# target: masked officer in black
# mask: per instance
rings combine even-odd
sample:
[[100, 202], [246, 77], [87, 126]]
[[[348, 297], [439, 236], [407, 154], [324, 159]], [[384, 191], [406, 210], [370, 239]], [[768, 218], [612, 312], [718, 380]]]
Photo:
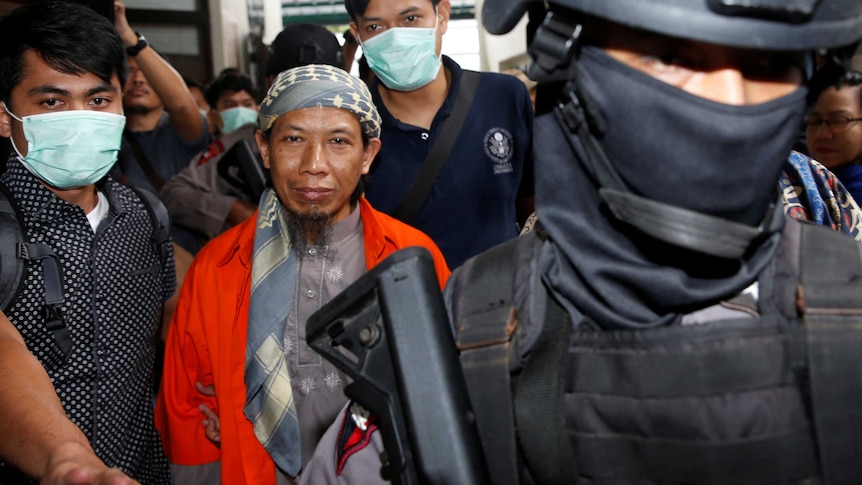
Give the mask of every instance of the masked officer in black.
[[[862, 367], [855, 356], [862, 342], [862, 247], [846, 235], [784, 217], [775, 186], [802, 121], [812, 50], [849, 45], [862, 38], [862, 2], [855, 0], [549, 0], [546, 16], [531, 43], [531, 77], [541, 82], [535, 130], [536, 200], [540, 229], [473, 258], [451, 276], [445, 295], [492, 483], [862, 483]], [[339, 483], [366, 482], [380, 464], [373, 422], [348, 410], [345, 420], [336, 423], [303, 478], [311, 482], [324, 476]], [[485, 0], [483, 22], [491, 33], [505, 33], [515, 25], [529, 5], [520, 0]]]

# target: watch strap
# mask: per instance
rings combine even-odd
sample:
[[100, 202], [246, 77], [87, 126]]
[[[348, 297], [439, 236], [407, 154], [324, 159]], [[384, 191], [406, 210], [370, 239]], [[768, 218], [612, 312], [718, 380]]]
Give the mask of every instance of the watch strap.
[[143, 49], [150, 45], [148, 41], [141, 33], [135, 32], [138, 36], [138, 42], [133, 46], [126, 48], [126, 53], [129, 57], [133, 57], [140, 53]]

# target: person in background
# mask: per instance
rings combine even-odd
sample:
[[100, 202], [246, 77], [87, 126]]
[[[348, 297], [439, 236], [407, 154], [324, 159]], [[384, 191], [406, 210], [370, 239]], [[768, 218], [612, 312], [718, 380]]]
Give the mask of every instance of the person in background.
[[[257, 200], [244, 188], [242, 171], [235, 163], [220, 170], [224, 155], [232, 149], [236, 143], [242, 141], [256, 147], [254, 136], [258, 117], [257, 92], [248, 76], [241, 73], [225, 73], [216, 78], [206, 90], [207, 101], [213, 108], [211, 118], [218, 130], [217, 137], [208, 148], [194, 157], [189, 166], [168, 181], [160, 193], [172, 217], [172, 222], [195, 234], [199, 241], [205, 242], [246, 219], [253, 214], [257, 206]], [[229, 174], [228, 178], [222, 175], [223, 170]]]
[[[129, 66], [129, 78], [123, 92], [123, 106], [127, 121], [122, 147], [114, 175], [120, 182], [157, 193], [161, 190], [165, 182], [188, 165], [190, 159], [206, 147], [209, 142], [209, 131], [205, 117], [201, 113], [193, 97], [179, 73], [151, 47], [146, 39], [131, 29], [125, 15], [125, 7], [120, 0], [116, 0], [115, 26], [126, 47]], [[171, 230], [174, 241], [185, 250], [192, 252], [196, 251], [197, 241], [194, 235], [175, 225]]]
[[299, 66], [311, 64], [324, 64], [344, 68], [344, 56], [336, 35], [320, 24], [308, 23], [289, 24], [278, 34], [269, 47], [269, 52], [265, 68], [265, 75], [269, 86], [280, 72]]
[[[487, 248], [517, 236], [518, 226], [533, 211], [533, 195], [531, 143], [533, 110], [526, 88], [513, 77], [497, 73], [476, 73], [462, 70], [451, 58], [441, 55], [443, 36], [448, 28], [451, 3], [447, 0], [344, 0], [351, 19], [351, 30], [376, 78], [370, 89], [383, 119], [382, 138], [384, 145], [371, 173], [367, 195], [373, 206], [425, 232], [437, 243], [453, 268]], [[467, 110], [462, 127], [444, 144], [452, 144], [448, 156], [435, 155], [435, 161], [426, 160], [445, 126], [460, 107]], [[428, 177], [418, 183], [431, 183], [426, 193], [412, 188], [426, 164], [440, 167], [436, 177]], [[478, 85], [474, 94], [467, 91], [473, 79]]]
[[344, 40], [342, 47], [344, 66], [343, 66], [346, 71], [350, 72], [354, 61], [358, 45], [350, 30], [348, 29], [343, 32], [342, 36]]
[[811, 92], [811, 97], [817, 101], [808, 116], [806, 127], [806, 142], [812, 157], [834, 172], [837, 177], [849, 190], [858, 203], [862, 198], [862, 72], [824, 68], [816, 73], [810, 82], [820, 89]]
[[[171, 240], [152, 214], [165, 211], [156, 197], [119, 184], [108, 174], [117, 159], [125, 120], [121, 100], [127, 69], [123, 42], [111, 22], [93, 10], [72, 2], [48, 1], [21, 6], [0, 22], [0, 135], [11, 140], [15, 152], [0, 179], [0, 185], [17, 211], [25, 244], [14, 258], [0, 262], [4, 270], [22, 263], [23, 276], [12, 294], [0, 294], [0, 301], [10, 301], [4, 311], [13, 328], [4, 325], [1, 377], [29, 387], [21, 396], [4, 382], [0, 412], [3, 445], [0, 459], [12, 461], [0, 466], [0, 483], [29, 483], [25, 475], [47, 482], [57, 480], [63, 468], [75, 462], [97, 474], [103, 462], [146, 484], [167, 484], [170, 480], [169, 468], [153, 420], [154, 370], [160, 331], [177, 286]], [[79, 483], [88, 472], [83, 470], [67, 476], [69, 483]], [[68, 453], [66, 465], [54, 460]], [[31, 356], [21, 351], [22, 340]], [[63, 412], [73, 425], [59, 417]]]
[[[296, 479], [319, 439], [346, 400], [343, 394], [345, 375], [314, 353], [305, 341], [306, 318], [359, 277], [397, 249], [419, 245], [430, 251], [441, 287], [450, 273], [441, 253], [426, 235], [373, 209], [362, 196], [362, 181], [380, 147], [380, 118], [365, 84], [340, 68], [327, 65], [308, 65], [281, 72], [263, 99], [256, 138], [266, 167], [272, 173], [272, 188], [264, 192], [256, 215], [212, 240], [196, 256], [181, 292], [180, 302], [168, 335], [164, 377], [157, 402], [156, 420], [178, 484], [237, 484], [272, 485]], [[201, 422], [205, 416], [211, 422], [213, 410], [218, 413], [219, 443], [211, 443]]]
[[200, 83], [192, 79], [183, 77], [183, 79], [187, 87], [194, 98], [199, 111], [205, 116], [210, 109], [210, 106], [205, 97], [205, 87]]
[[215, 125], [209, 117], [210, 106], [205, 97], [205, 87], [200, 83], [192, 79], [183, 77], [184, 81], [190, 92], [194, 98], [200, 112], [207, 120], [208, 128], [211, 135], [214, 135], [215, 129]]

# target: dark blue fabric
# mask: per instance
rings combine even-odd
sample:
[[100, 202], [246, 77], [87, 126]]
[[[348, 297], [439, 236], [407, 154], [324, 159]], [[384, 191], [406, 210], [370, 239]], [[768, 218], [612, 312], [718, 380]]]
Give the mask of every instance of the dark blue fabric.
[[[131, 132], [138, 142], [142, 150], [155, 170], [165, 182], [180, 171], [188, 166], [192, 158], [207, 147], [209, 140], [209, 133], [205, 121], [203, 134], [200, 139], [192, 142], [187, 142], [180, 137], [171, 123], [168, 114], [164, 112], [155, 129], [147, 132]], [[138, 188], [145, 189], [158, 194], [160, 188], [153, 188], [127, 140], [124, 139], [122, 145], [117, 167], [125, 178], [123, 182]]]
[[862, 165], [851, 165], [844, 168], [836, 170], [835, 173], [839, 179], [857, 202], [862, 201]]
[[[459, 266], [468, 258], [517, 235], [515, 201], [518, 196], [528, 196], [533, 194], [531, 143], [533, 112], [526, 88], [516, 77], [495, 73], [482, 73], [479, 88], [461, 132], [428, 197], [414, 220], [406, 222], [426, 233], [440, 247], [451, 269]], [[380, 97], [377, 84], [373, 85], [371, 91], [383, 121], [381, 138], [382, 148], [372, 169], [366, 196], [375, 208], [391, 215], [404, 197], [406, 191], [418, 172], [444, 121], [452, 111], [462, 72], [457, 63], [444, 56], [443, 64], [451, 72], [451, 84], [448, 97], [434, 118], [430, 131], [400, 122], [389, 113]]]

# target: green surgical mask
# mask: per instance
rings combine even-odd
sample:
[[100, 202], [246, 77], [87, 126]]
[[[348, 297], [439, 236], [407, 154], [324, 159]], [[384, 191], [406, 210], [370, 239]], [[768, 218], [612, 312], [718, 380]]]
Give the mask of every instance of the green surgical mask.
[[30, 115], [18, 119], [3, 102], [3, 107], [11, 117], [22, 123], [25, 138], [28, 142], [27, 155], [23, 156], [12, 140], [13, 146], [23, 165], [37, 177], [52, 186], [61, 189], [68, 189], [90, 185], [98, 181], [107, 174], [116, 161], [121, 146], [123, 129], [125, 125], [125, 116], [106, 112], [87, 110], [70, 110]]
[[436, 35], [437, 25], [433, 28], [403, 27], [390, 28], [380, 34], [360, 43], [370, 68], [385, 86], [396, 91], [411, 91], [422, 87], [432, 82], [436, 77], [441, 67], [441, 61], [436, 52]]
[[223, 122], [222, 133], [229, 133], [235, 131], [246, 124], [257, 123], [258, 119], [258, 111], [244, 107], [236, 107], [228, 109], [219, 112]]

